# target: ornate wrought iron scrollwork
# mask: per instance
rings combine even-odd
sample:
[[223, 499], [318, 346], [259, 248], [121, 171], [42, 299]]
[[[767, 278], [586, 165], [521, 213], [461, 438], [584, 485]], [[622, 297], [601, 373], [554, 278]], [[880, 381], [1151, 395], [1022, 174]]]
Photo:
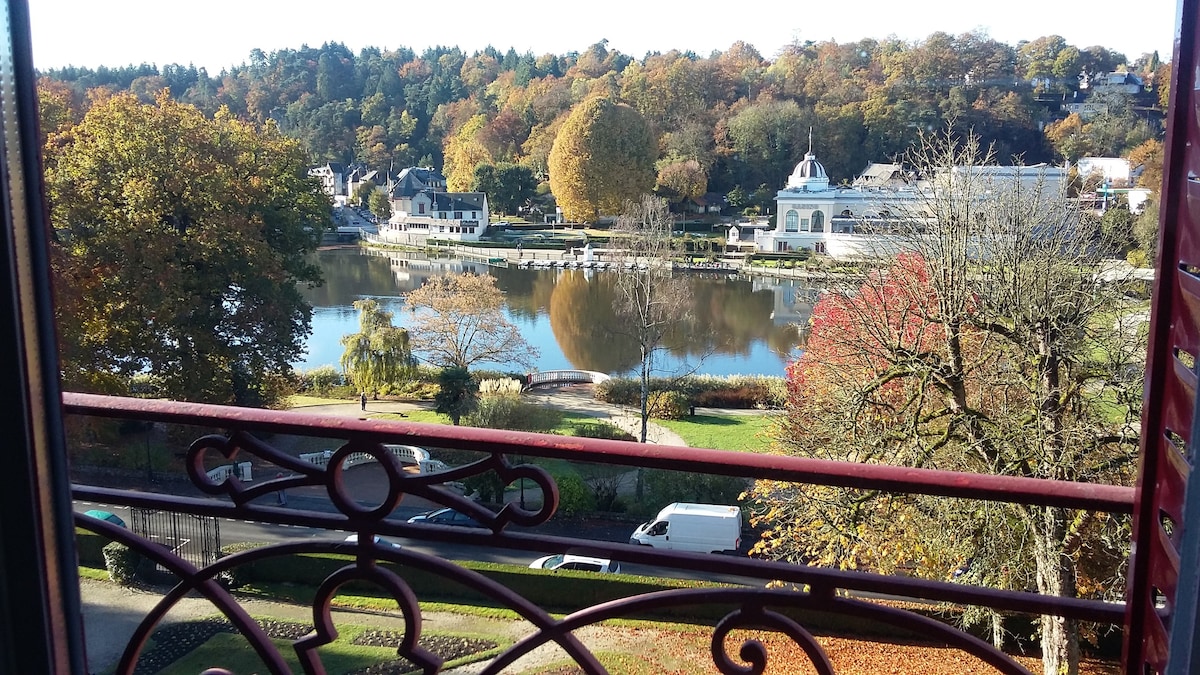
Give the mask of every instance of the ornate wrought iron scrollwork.
[[440, 670], [443, 660], [418, 645], [421, 629], [421, 615], [417, 600], [410, 587], [392, 572], [360, 559], [357, 564], [342, 568], [327, 578], [317, 591], [313, 604], [313, 633], [295, 642], [294, 647], [303, 667], [307, 673], [323, 672], [317, 649], [332, 642], [338, 635], [331, 613], [332, 602], [340, 586], [351, 581], [369, 581], [388, 591], [397, 602], [404, 620], [403, 638], [397, 650], [399, 655], [414, 664], [427, 675], [433, 675]]
[[755, 605], [750, 605], [726, 615], [717, 625], [713, 635], [711, 647], [715, 665], [724, 675], [761, 675], [767, 668], [767, 654], [765, 646], [758, 640], [745, 640], [739, 650], [739, 658], [749, 666], [741, 666], [728, 657], [725, 647], [726, 638], [734, 630], [740, 628], [763, 628], [781, 633], [789, 637], [802, 648], [816, 669], [818, 675], [833, 675], [834, 670], [824, 650], [810, 633], [790, 618]]
[[[283, 490], [306, 486], [322, 486], [337, 509], [354, 521], [382, 519], [392, 512], [406, 493], [455, 509], [473, 518], [481, 525], [499, 533], [509, 524], [529, 527], [544, 523], [552, 517], [558, 505], [558, 488], [552, 477], [542, 468], [528, 464], [512, 465], [505, 454], [497, 453], [461, 467], [413, 475], [406, 473], [400, 463], [384, 444], [352, 438], [331, 454], [325, 466], [310, 463], [283, 452], [245, 432], [237, 431], [229, 436], [206, 435], [193, 442], [188, 450], [186, 468], [191, 481], [204, 493], [227, 496], [241, 507], [257, 498]], [[447, 484], [483, 474], [494, 471], [505, 485], [524, 479], [534, 481], [542, 495], [542, 504], [537, 510], [528, 510], [517, 504], [507, 504], [498, 512], [492, 512], [470, 499], [442, 488]], [[296, 474], [250, 486], [232, 474], [217, 482], [210, 479], [205, 469], [205, 457], [210, 452], [216, 452], [225, 460], [232, 461], [243, 451]], [[361, 506], [346, 489], [344, 477], [347, 461], [357, 455], [369, 455], [381, 466], [387, 477], [387, 495], [377, 507], [367, 509]]]

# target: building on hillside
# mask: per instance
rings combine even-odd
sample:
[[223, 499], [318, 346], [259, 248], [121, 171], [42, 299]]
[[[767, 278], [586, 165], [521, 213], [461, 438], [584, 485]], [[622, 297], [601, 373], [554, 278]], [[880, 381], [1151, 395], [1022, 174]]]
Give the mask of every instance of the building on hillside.
[[380, 226], [379, 236], [384, 241], [420, 246], [428, 239], [467, 241], [477, 241], [490, 222], [486, 194], [479, 192], [454, 193], [445, 191], [446, 179], [434, 169], [412, 167], [404, 170], [388, 188], [393, 214], [390, 220]]
[[1086, 182], [1089, 177], [1093, 178], [1112, 187], [1128, 187], [1132, 184], [1133, 172], [1128, 159], [1111, 157], [1083, 157], [1078, 160], [1076, 167], [1080, 179]]
[[959, 180], [969, 172], [997, 186], [1018, 182], [1028, 187], [1040, 182], [1049, 183], [1051, 191], [1065, 189], [1067, 169], [1040, 165], [1027, 167], [1001, 166], [953, 167], [930, 179], [917, 179], [896, 165], [873, 164], [849, 186], [830, 186], [826, 170], [810, 149], [789, 177], [785, 187], [776, 194], [777, 214], [775, 226], [766, 228], [756, 225], [739, 224], [730, 228], [726, 243], [732, 248], [744, 248], [752, 235], [755, 252], [785, 252], [805, 249], [839, 259], [876, 258], [894, 255], [902, 250], [906, 240], [902, 233], [910, 228], [914, 212], [922, 211], [940, 185]]
[[369, 183], [381, 190], [385, 190], [389, 184], [389, 180], [387, 174], [376, 170], [371, 170], [361, 165], [355, 167], [348, 172], [346, 179], [346, 192], [349, 197], [353, 197], [362, 184]]
[[308, 172], [309, 176], [319, 178], [324, 192], [336, 203], [343, 202], [348, 194], [345, 181], [346, 169], [341, 163], [329, 162], [323, 165], [310, 168]]
[[1133, 73], [1122, 71], [1116, 71], [1094, 75], [1088, 74], [1085, 69], [1079, 76], [1079, 90], [1100, 94], [1119, 93], [1134, 96], [1145, 93], [1145, 85], [1139, 76]]

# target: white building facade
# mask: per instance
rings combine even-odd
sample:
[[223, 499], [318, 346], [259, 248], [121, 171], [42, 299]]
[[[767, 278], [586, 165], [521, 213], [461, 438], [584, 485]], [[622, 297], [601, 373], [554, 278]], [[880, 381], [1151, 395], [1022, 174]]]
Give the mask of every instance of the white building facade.
[[421, 246], [429, 239], [457, 241], [477, 241], [489, 225], [489, 212], [486, 195], [481, 192], [454, 193], [444, 191], [445, 179], [435, 170], [415, 167], [403, 170], [389, 191], [393, 214], [389, 221], [380, 225], [379, 236], [384, 242]]
[[[1066, 183], [1066, 169], [1042, 166], [1021, 167], [1005, 166], [954, 167], [932, 182], [907, 176], [896, 165], [872, 165], [850, 186], [831, 187], [825, 169], [810, 150], [788, 178], [786, 186], [776, 194], [777, 218], [774, 228], [754, 228], [753, 239], [755, 251], [780, 253], [805, 249], [837, 259], [860, 259], [890, 257], [903, 250], [912, 219], [918, 218], [932, 198], [937, 184], [943, 180], [959, 180], [967, 170], [998, 187], [1016, 182], [1031, 188], [1036, 183], [1047, 185], [1051, 191], [1062, 189]], [[748, 228], [735, 226], [729, 231], [729, 245], [747, 243]]]

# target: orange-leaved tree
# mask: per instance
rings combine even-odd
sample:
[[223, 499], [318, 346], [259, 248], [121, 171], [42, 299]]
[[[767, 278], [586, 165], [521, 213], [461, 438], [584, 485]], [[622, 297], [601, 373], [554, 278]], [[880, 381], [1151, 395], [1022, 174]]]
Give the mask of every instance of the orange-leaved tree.
[[[810, 457], [1064, 480], [1129, 483], [1135, 470], [1144, 334], [1138, 327], [1138, 302], [1103, 261], [1109, 249], [1100, 230], [1042, 169], [995, 168], [970, 135], [963, 139], [950, 132], [925, 138], [908, 158], [923, 179], [917, 201], [885, 204], [896, 216], [889, 245], [906, 252], [881, 268], [832, 289], [816, 306], [806, 353], [788, 370], [792, 398], [778, 438], [779, 451]], [[1120, 594], [1122, 520], [1107, 515], [1050, 508], [761, 482], [754, 487], [758, 520], [772, 528], [760, 548], [773, 557], [890, 572], [902, 566], [919, 575], [1064, 596]], [[1078, 628], [1073, 621], [1047, 615], [1040, 623], [1045, 672], [1078, 672]], [[993, 615], [993, 638], [1002, 638], [999, 617]]]

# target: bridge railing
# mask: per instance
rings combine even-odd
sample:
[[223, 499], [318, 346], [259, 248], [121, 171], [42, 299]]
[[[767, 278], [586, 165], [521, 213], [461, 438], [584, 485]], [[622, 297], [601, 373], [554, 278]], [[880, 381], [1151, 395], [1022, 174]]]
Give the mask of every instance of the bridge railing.
[[587, 383], [598, 384], [611, 379], [609, 375], [595, 371], [563, 369], [533, 372], [527, 375], [525, 389], [531, 389], [538, 386], [546, 386], [560, 384], [568, 384]]
[[[201, 492], [214, 498], [194, 498], [76, 484], [72, 495], [79, 500], [331, 530], [331, 537], [274, 544], [230, 555], [200, 568], [116, 525], [78, 515], [76, 525], [125, 544], [178, 577], [178, 585], [139, 626], [115, 672], [131, 673], [146, 640], [172, 605], [191, 591], [207, 596], [255, 649], [270, 673], [289, 672], [283, 653], [216, 580], [245, 564], [303, 553], [345, 553], [344, 530], [358, 533], [352, 557], [324, 583], [332, 590], [349, 581], [368, 581], [393, 593], [413, 635], [399, 653], [432, 673], [442, 664], [418, 648], [421, 611], [416, 593], [393, 568], [376, 565], [377, 561], [392, 562], [465, 585], [528, 621], [532, 636], [501, 652], [480, 673], [498, 673], [543, 643], [556, 642], [588, 675], [607, 672], [596, 657], [576, 637], [574, 631], [610, 619], [702, 605], [721, 608], [713, 629], [714, 645], [722, 645], [731, 629], [755, 627], [778, 631], [801, 645], [821, 673], [833, 668], [805, 628], [785, 615], [800, 609], [908, 627], [978, 657], [1004, 673], [1028, 673], [1018, 663], [988, 643], [922, 615], [847, 595], [872, 593], [1119, 625], [1126, 609], [1122, 604], [999, 590], [954, 583], [837, 570], [741, 557], [692, 553], [547, 534], [538, 529], [557, 515], [559, 486], [549, 473], [536, 465], [513, 462], [515, 456], [698, 473], [1130, 514], [1135, 490], [1117, 486], [916, 469], [623, 442], [386, 420], [337, 418], [290, 411], [259, 410], [69, 393], [64, 396], [67, 416], [130, 420], [222, 430], [192, 440], [178, 469]], [[681, 588], [624, 596], [557, 618], [495, 578], [408, 547], [397, 548], [375, 541], [375, 535], [522, 551], [577, 553], [667, 569], [760, 579], [761, 585], [736, 588]], [[545, 499], [536, 509], [510, 503], [496, 513], [443, 486], [490, 473], [503, 482], [533, 481]], [[479, 453], [476, 461], [429, 474], [408, 474], [386, 445], [402, 438], [407, 444]], [[406, 494], [454, 508], [477, 521], [479, 528], [413, 524], [388, 517]], [[345, 468], [363, 454], [372, 456], [387, 478], [387, 495], [378, 505], [362, 506], [346, 482]], [[205, 473], [209, 462], [226, 462], [246, 455], [288, 471], [284, 477], [248, 485], [231, 475], [215, 481]], [[341, 440], [322, 467], [263, 440], [298, 437]], [[261, 498], [303, 486], [325, 491], [330, 510], [273, 507]], [[714, 661], [721, 672], [739, 672], [723, 646], [714, 646]], [[314, 616], [328, 616], [333, 591], [314, 598]], [[299, 651], [312, 641], [294, 643]]]

